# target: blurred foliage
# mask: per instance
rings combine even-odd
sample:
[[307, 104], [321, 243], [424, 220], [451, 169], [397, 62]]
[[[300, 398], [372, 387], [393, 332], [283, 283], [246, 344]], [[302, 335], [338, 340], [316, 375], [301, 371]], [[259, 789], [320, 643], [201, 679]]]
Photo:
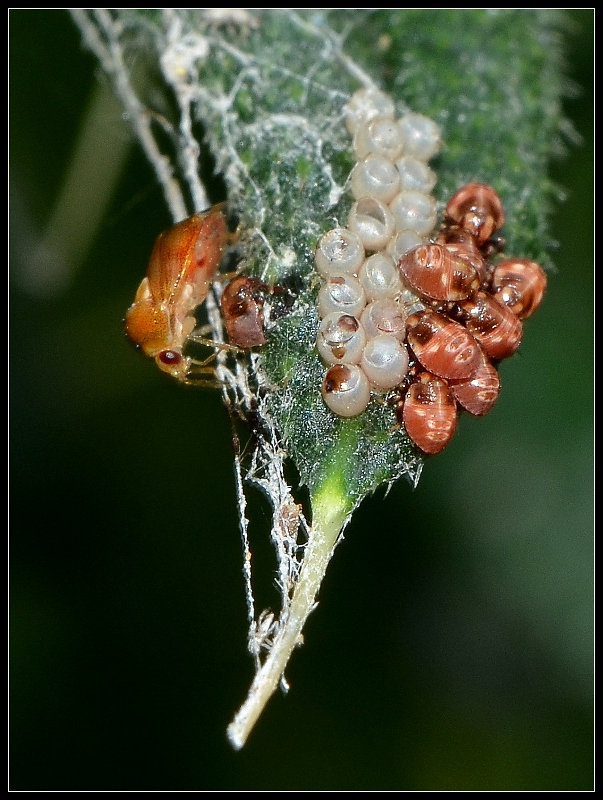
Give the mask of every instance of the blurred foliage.
[[[593, 10], [571, 11], [574, 27], [566, 33], [568, 73], [579, 91], [565, 100], [565, 111], [584, 140], [553, 165], [550, 178], [568, 193], [554, 216], [553, 237], [558, 241], [548, 295], [517, 357], [502, 365], [503, 393], [495, 411], [480, 422], [465, 419], [447, 451], [427, 463], [416, 492], [402, 482], [362, 503], [331, 565], [302, 648], [287, 673], [293, 691], [273, 700], [243, 752], [233, 753], [223, 731], [252, 674], [245, 648], [246, 622], [227, 418], [217, 393], [180, 389], [143, 360], [125, 342], [120, 321], [138, 283], [157, 232], [170, 224], [161, 194], [140, 152], [132, 147], [94, 240], [82, 245], [80, 262], [52, 286], [36, 280], [36, 259], [98, 76], [93, 58], [81, 48], [78, 32], [65, 11], [10, 10], [11, 332], [23, 355], [11, 361], [11, 789], [16, 790], [592, 790], [592, 393], [581, 389], [585, 376], [592, 376]], [[273, 603], [272, 555], [262, 522], [265, 510], [260, 496], [251, 509], [254, 560], [266, 578], [257, 603]], [[126, 152], [129, 133], [116, 122], [111, 134]]]

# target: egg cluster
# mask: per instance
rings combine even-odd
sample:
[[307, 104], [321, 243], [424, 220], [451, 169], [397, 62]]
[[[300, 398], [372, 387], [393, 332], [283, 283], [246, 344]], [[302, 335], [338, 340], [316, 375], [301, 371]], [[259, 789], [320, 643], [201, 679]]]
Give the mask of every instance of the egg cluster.
[[397, 120], [392, 100], [377, 90], [359, 90], [346, 106], [346, 124], [354, 139], [353, 147], [358, 159], [351, 173], [349, 182], [354, 201], [345, 227], [338, 227], [321, 236], [316, 251], [315, 266], [322, 279], [319, 295], [319, 315], [321, 320], [317, 337], [317, 350], [328, 367], [323, 384], [323, 396], [326, 404], [334, 413], [344, 417], [356, 416], [366, 408], [372, 392], [384, 393], [400, 385], [408, 372], [410, 362], [406, 339], [406, 320], [409, 314], [425, 307], [418, 296], [402, 279], [397, 265], [403, 255], [428, 240], [438, 222], [436, 200], [431, 194], [437, 178], [427, 163], [441, 146], [440, 129], [432, 120], [419, 114], [410, 113]]
[[[396, 390], [389, 398], [395, 403], [397, 418], [415, 444], [427, 454], [437, 453], [447, 445], [455, 431], [459, 407], [478, 417], [489, 412], [499, 396], [500, 384], [496, 364], [516, 351], [522, 339], [523, 321], [537, 310], [546, 288], [546, 275], [539, 265], [527, 259], [499, 259], [504, 242], [497, 234], [505, 222], [503, 205], [493, 187], [478, 183], [467, 184], [456, 192], [446, 206], [445, 223], [432, 241], [427, 239], [435, 227], [435, 201], [427, 193], [436, 181], [426, 161], [439, 148], [439, 132], [432, 120], [413, 114], [395, 122], [387, 96], [363, 91], [355, 94], [348, 107], [348, 122], [359, 159], [350, 180], [356, 200], [348, 218], [348, 227], [327, 232], [318, 243], [315, 264], [323, 279], [319, 301], [320, 324], [316, 348], [329, 367], [321, 388], [326, 405], [341, 417], [353, 417], [365, 410], [372, 392], [385, 393]], [[366, 175], [377, 173], [365, 164], [376, 154], [389, 161], [396, 192], [375, 197]], [[409, 159], [432, 177], [420, 188], [408, 188], [406, 168]], [[386, 138], [390, 156], [383, 155], [381, 140]], [[403, 135], [385, 134], [393, 129], [406, 131]]]

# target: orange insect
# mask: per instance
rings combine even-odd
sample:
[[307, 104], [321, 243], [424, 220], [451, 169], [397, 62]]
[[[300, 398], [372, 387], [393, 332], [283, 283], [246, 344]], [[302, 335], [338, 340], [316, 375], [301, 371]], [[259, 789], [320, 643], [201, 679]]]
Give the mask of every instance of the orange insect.
[[446, 381], [428, 372], [421, 372], [410, 386], [403, 401], [398, 402], [396, 410], [399, 423], [404, 425], [406, 432], [415, 444], [426, 454], [436, 454], [445, 448], [454, 434], [458, 417], [456, 403]]
[[181, 381], [188, 381], [194, 363], [203, 368], [205, 362], [197, 362], [183, 354], [184, 343], [196, 326], [194, 311], [205, 299], [219, 267], [223, 252], [232, 237], [227, 225], [223, 203], [182, 221], [159, 235], [153, 248], [146, 274], [125, 317], [126, 334], [148, 356], [154, 358], [159, 368]]
[[521, 319], [529, 318], [539, 307], [546, 289], [547, 281], [546, 273], [536, 262], [526, 259], [508, 259], [501, 262], [495, 267], [492, 278], [492, 283], [495, 299], [510, 308], [512, 312]]
[[510, 357], [518, 348], [521, 342], [523, 333], [523, 325], [518, 316], [514, 314], [509, 306], [497, 301], [492, 295], [480, 291], [473, 300], [464, 301], [458, 304], [459, 311], [465, 322], [467, 331], [478, 341], [490, 358], [500, 360]]
[[482, 354], [477, 341], [463, 325], [443, 315], [430, 310], [425, 310], [407, 317], [407, 339], [417, 359], [424, 368], [438, 377], [456, 380], [471, 379], [482, 362]]
[[447, 380], [448, 385], [457, 403], [474, 416], [483, 416], [491, 411], [498, 398], [500, 391], [500, 381], [497, 370], [490, 361], [486, 353], [482, 349], [482, 361], [471, 378], [457, 381]]
[[405, 282], [422, 296], [431, 299], [445, 301], [457, 301], [473, 296], [479, 288], [480, 278], [471, 263], [445, 244], [426, 244], [414, 248], [400, 258], [398, 267]]
[[445, 215], [447, 220], [458, 225], [472, 234], [480, 248], [486, 245], [488, 239], [504, 225], [505, 217], [504, 210], [500, 198], [494, 189], [489, 185], [477, 183], [471, 183], [462, 187], [455, 193], [446, 206]]
[[249, 348], [266, 344], [262, 311], [264, 303], [263, 294], [270, 291], [268, 286], [259, 279], [241, 275], [231, 280], [225, 288], [221, 298], [221, 306], [225, 324], [230, 341], [235, 345], [241, 348]]

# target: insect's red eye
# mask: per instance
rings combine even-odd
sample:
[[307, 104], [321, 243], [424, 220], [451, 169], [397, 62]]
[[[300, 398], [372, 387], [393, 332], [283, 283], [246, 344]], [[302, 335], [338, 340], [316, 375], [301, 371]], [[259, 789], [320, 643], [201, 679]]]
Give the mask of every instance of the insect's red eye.
[[182, 354], [172, 349], [167, 349], [160, 352], [158, 356], [159, 361], [168, 366], [172, 366], [180, 364], [182, 360]]

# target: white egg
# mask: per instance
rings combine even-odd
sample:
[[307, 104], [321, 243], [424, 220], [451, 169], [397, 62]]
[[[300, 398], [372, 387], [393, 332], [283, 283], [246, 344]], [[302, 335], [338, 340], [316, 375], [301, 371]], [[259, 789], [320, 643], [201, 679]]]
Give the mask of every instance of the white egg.
[[356, 364], [339, 364], [332, 366], [327, 372], [322, 387], [322, 395], [325, 403], [336, 415], [346, 418], [357, 416], [365, 410], [370, 399], [370, 387], [369, 382], [365, 374]]

